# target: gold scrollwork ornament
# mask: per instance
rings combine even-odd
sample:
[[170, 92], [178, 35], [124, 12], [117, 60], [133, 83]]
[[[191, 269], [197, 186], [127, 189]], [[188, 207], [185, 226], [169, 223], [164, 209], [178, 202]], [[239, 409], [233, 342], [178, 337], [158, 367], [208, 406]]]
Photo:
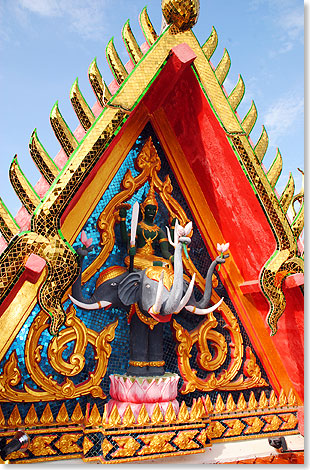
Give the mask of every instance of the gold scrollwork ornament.
[[[49, 362], [55, 371], [70, 376], [77, 375], [84, 368], [86, 347], [88, 343], [93, 346], [96, 363], [95, 369], [89, 374], [89, 378], [76, 386], [67, 376], [64, 382], [60, 384], [50, 376], [46, 376], [40, 366], [42, 345], [38, 344], [42, 333], [48, 328], [47, 315], [41, 311], [35, 318], [29, 330], [25, 345], [25, 363], [30, 377], [39, 388], [35, 389], [24, 383], [23, 391], [13, 388], [20, 383], [21, 375], [18, 365], [16, 351], [12, 352], [4, 367], [3, 373], [0, 377], [0, 399], [16, 402], [22, 401], [27, 402], [47, 401], [74, 398], [89, 394], [95, 397], [105, 398], [100, 384], [106, 372], [108, 362], [111, 352], [111, 343], [114, 338], [118, 320], [108, 325], [99, 333], [87, 328], [77, 317], [73, 304], [67, 309], [66, 328], [60, 331], [59, 336], [51, 339], [47, 349]], [[63, 359], [62, 354], [68, 344], [74, 340], [73, 351], [67, 362]]]
[[[261, 377], [261, 372], [254, 355], [249, 347], [246, 351], [246, 359], [243, 369], [246, 378], [241, 374], [236, 378], [241, 369], [243, 360], [243, 340], [237, 320], [227, 305], [223, 302], [220, 308], [223, 317], [226, 321], [225, 329], [229, 331], [231, 338], [230, 348], [234, 351], [231, 355], [231, 360], [227, 370], [223, 370], [216, 376], [214, 372], [222, 366], [227, 357], [227, 345], [225, 337], [215, 330], [218, 323], [212, 312], [209, 315], [199, 326], [190, 332], [186, 331], [174, 318], [173, 323], [173, 327], [175, 331], [175, 338], [177, 342], [177, 352], [179, 369], [184, 381], [184, 383], [181, 389], [181, 393], [186, 394], [194, 391], [197, 389], [202, 391], [221, 390], [241, 390], [268, 385], [265, 380]], [[192, 369], [190, 363], [191, 352], [195, 343], [198, 351], [197, 359], [197, 363], [202, 369], [211, 373], [204, 379], [197, 377], [197, 371]], [[211, 347], [211, 351], [208, 345], [208, 341]]]

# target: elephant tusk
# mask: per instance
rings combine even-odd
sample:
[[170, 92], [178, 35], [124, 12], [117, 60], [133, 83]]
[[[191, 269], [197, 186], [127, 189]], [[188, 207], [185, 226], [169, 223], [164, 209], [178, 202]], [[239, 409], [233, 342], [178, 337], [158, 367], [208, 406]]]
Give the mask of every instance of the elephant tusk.
[[222, 297], [219, 302], [218, 302], [214, 305], [213, 306], [206, 309], [201, 309], [190, 305], [185, 307], [186, 309], [194, 314], [199, 315], [205, 315], [212, 312], [218, 308], [221, 304], [224, 298], [225, 297]]
[[88, 304], [81, 302], [75, 299], [71, 296], [69, 295], [70, 300], [76, 305], [81, 308], [87, 310], [91, 310], [105, 308], [110, 307], [112, 304], [110, 302], [104, 301], [100, 301], [96, 303]]
[[179, 313], [185, 306], [189, 300], [191, 296], [193, 290], [195, 279], [196, 273], [194, 273], [190, 283], [187, 290], [185, 294], [181, 300], [177, 308], [174, 313]]
[[154, 305], [148, 310], [152, 310], [153, 313], [159, 313], [162, 305], [162, 299], [164, 284], [163, 285], [164, 270], [162, 270], [158, 284], [155, 302]]
[[171, 237], [170, 231], [168, 227], [166, 225], [167, 233], [168, 241], [175, 249], [175, 245], [172, 240]]

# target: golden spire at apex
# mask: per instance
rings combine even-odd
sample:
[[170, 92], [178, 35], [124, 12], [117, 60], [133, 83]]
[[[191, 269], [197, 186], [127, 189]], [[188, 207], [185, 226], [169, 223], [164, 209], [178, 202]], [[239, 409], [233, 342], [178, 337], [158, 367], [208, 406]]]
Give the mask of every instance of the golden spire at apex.
[[196, 23], [198, 19], [200, 6], [200, 0], [162, 0], [162, 12], [167, 24], [173, 24], [181, 31], [185, 31], [191, 29]]

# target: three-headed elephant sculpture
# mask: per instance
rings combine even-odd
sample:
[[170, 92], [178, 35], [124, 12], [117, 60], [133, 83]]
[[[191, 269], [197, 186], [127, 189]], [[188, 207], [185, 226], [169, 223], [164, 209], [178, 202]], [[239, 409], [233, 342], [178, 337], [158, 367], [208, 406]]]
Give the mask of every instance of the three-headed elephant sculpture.
[[128, 314], [128, 320], [130, 324], [130, 355], [127, 375], [142, 376], [155, 376], [164, 374], [163, 339], [163, 324], [171, 319], [171, 315], [179, 313], [184, 308], [193, 313], [200, 315], [205, 315], [219, 307], [223, 299], [211, 307], [207, 308], [211, 298], [212, 288], [212, 276], [217, 264], [222, 264], [229, 255], [219, 256], [211, 263], [206, 276], [206, 287], [202, 298], [198, 303], [193, 293], [195, 274], [189, 284], [183, 279], [182, 247], [190, 243], [190, 239], [187, 235], [191, 229], [191, 223], [184, 228], [180, 227], [179, 233], [172, 244], [175, 248], [174, 259], [174, 273], [160, 266], [153, 266], [143, 270], [139, 270], [129, 273], [126, 267], [114, 266], [108, 268], [102, 272], [97, 282], [95, 291], [89, 299], [84, 298], [81, 287], [81, 278], [83, 259], [89, 253], [89, 248], [77, 248], [81, 263], [81, 267], [79, 276], [73, 285], [71, 299], [78, 307], [88, 310], [113, 307], [125, 310]]

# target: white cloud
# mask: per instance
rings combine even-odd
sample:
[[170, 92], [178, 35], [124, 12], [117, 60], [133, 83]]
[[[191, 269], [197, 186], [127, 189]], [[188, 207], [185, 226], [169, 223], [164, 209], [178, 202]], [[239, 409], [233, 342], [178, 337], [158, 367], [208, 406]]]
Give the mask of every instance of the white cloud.
[[54, 0], [19, 0], [19, 5], [24, 9], [42, 16], [49, 16], [47, 17], [56, 16], [61, 14], [61, 8], [60, 6], [61, 2]]
[[280, 25], [285, 31], [291, 39], [298, 39], [302, 38], [303, 34], [304, 26], [304, 15], [302, 9], [297, 9], [295, 10], [290, 10], [286, 12], [280, 16], [280, 22], [279, 20]]
[[303, 114], [304, 106], [304, 99], [300, 96], [294, 96], [290, 95], [281, 98], [269, 106], [263, 120], [270, 139], [270, 143], [276, 142], [278, 137], [285, 134], [290, 131], [296, 120]]
[[280, 53], [285, 53], [290, 51], [293, 49], [296, 42], [303, 42], [304, 22], [304, 3], [299, 0], [250, 0], [248, 7], [248, 11], [256, 11], [260, 8], [265, 10], [265, 19], [268, 23], [269, 19], [273, 23], [274, 34], [278, 35], [280, 42], [284, 45], [276, 51], [271, 51], [269, 55], [274, 56]]
[[38, 15], [47, 18], [53, 18], [58, 17], [68, 22], [68, 26], [71, 31], [79, 34], [82, 38], [97, 40], [103, 39], [103, 34], [107, 21], [105, 13], [105, 8], [108, 2], [107, 0], [18, 0], [17, 7], [17, 12], [21, 19], [23, 15]]

